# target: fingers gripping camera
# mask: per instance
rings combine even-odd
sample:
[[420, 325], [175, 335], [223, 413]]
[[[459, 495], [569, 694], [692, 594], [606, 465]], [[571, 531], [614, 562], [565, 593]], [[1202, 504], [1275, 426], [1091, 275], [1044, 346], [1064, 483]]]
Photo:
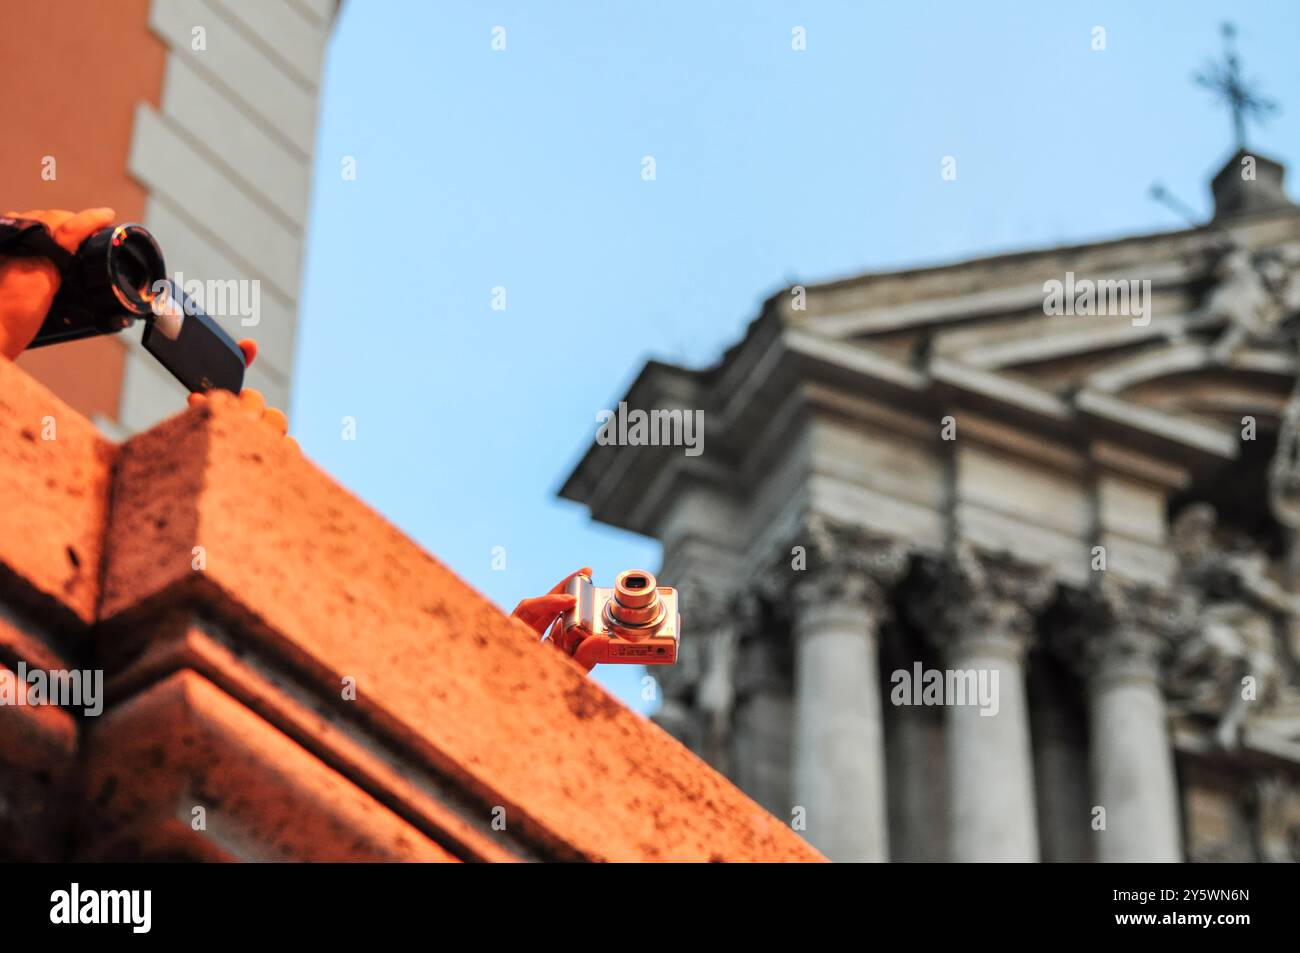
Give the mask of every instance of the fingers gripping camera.
[[575, 606], [561, 617], [560, 624], [574, 643], [591, 636], [609, 636], [608, 641], [595, 663], [634, 664], [672, 664], [676, 663], [680, 629], [677, 589], [669, 587], [659, 587], [653, 574], [640, 570], [627, 570], [616, 576], [614, 587], [596, 587], [588, 575], [574, 576], [565, 591], [575, 596]]
[[192, 393], [220, 389], [240, 393], [247, 362], [237, 343], [209, 316], [167, 278], [163, 254], [153, 236], [140, 224], [108, 226], [89, 235], [72, 255], [59, 245], [41, 221], [0, 215], [0, 254], [15, 256], [40, 256], [52, 262], [60, 273], [60, 285], [45, 320], [29, 347], [33, 348], [100, 335], [115, 334], [141, 320], [145, 323], [142, 345]]

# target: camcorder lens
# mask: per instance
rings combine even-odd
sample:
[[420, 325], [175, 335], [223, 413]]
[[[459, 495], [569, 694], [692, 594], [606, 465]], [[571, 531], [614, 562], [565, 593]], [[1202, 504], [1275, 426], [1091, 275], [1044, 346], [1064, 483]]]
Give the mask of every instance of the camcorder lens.
[[85, 239], [67, 265], [60, 288], [31, 347], [37, 347], [122, 331], [140, 317], [146, 319], [142, 345], [192, 393], [218, 389], [240, 393], [247, 362], [237, 342], [212, 318], [167, 279], [164, 255], [150, 233], [141, 225], [129, 224], [103, 228]]
[[115, 263], [118, 283], [125, 292], [146, 296], [149, 290], [150, 282], [146, 264], [136, 249], [127, 247], [118, 257]]
[[135, 314], [149, 313], [157, 284], [165, 280], [165, 265], [158, 246], [147, 232], [136, 226], [119, 226], [113, 230], [107, 249], [107, 268], [112, 278], [112, 286], [119, 303]]
[[155, 292], [166, 280], [165, 260], [159, 247], [144, 226], [129, 224], [103, 228], [87, 237], [65, 266], [62, 282], [40, 330], [30, 346], [36, 347], [98, 335], [115, 333], [130, 326], [133, 321], [151, 316]]

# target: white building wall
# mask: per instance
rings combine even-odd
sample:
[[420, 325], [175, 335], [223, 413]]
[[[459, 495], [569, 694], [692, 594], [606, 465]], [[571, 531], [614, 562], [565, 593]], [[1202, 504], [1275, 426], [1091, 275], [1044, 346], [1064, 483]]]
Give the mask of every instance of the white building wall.
[[[288, 413], [321, 71], [336, 5], [335, 0], [153, 0], [149, 26], [169, 46], [159, 109], [141, 102], [137, 111], [128, 168], [149, 190], [144, 223], [157, 236], [170, 272], [201, 280], [260, 281], [260, 309], [257, 326], [244, 325], [239, 314], [213, 315], [233, 338], [256, 338], [260, 353], [245, 382]], [[184, 407], [185, 390], [148, 354], [133, 347], [126, 363], [118, 435], [146, 428]]]

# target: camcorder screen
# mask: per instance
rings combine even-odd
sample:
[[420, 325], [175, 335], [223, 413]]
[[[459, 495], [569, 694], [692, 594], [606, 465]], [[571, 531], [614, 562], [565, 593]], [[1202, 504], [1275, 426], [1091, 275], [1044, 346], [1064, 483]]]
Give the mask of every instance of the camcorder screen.
[[165, 302], [155, 306], [155, 317], [146, 323], [142, 340], [143, 346], [183, 385], [193, 393], [219, 389], [238, 394], [242, 388], [246, 361], [235, 341], [171, 280], [166, 280], [164, 296]]

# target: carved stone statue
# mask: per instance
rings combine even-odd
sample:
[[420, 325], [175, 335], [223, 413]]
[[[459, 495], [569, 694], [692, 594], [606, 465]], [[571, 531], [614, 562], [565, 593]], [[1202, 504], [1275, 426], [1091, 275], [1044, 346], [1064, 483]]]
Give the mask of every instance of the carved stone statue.
[[1216, 740], [1225, 749], [1237, 746], [1247, 716], [1257, 704], [1262, 707], [1275, 698], [1284, 677], [1276, 652], [1276, 626], [1282, 617], [1299, 609], [1296, 597], [1285, 591], [1270, 574], [1267, 556], [1244, 548], [1220, 548], [1216, 542], [1214, 509], [1206, 503], [1188, 505], [1173, 523], [1171, 544], [1179, 561], [1183, 580], [1201, 594], [1201, 611], [1191, 634], [1179, 641], [1167, 672], [1171, 711], [1212, 720]]
[[1300, 246], [1286, 245], [1260, 253], [1234, 246], [1223, 255], [1214, 271], [1218, 282], [1207, 298], [1203, 312], [1206, 321], [1227, 321], [1224, 330], [1213, 346], [1212, 355], [1216, 364], [1226, 364], [1243, 345], [1252, 343], [1276, 345], [1284, 340], [1284, 324], [1300, 312]]

